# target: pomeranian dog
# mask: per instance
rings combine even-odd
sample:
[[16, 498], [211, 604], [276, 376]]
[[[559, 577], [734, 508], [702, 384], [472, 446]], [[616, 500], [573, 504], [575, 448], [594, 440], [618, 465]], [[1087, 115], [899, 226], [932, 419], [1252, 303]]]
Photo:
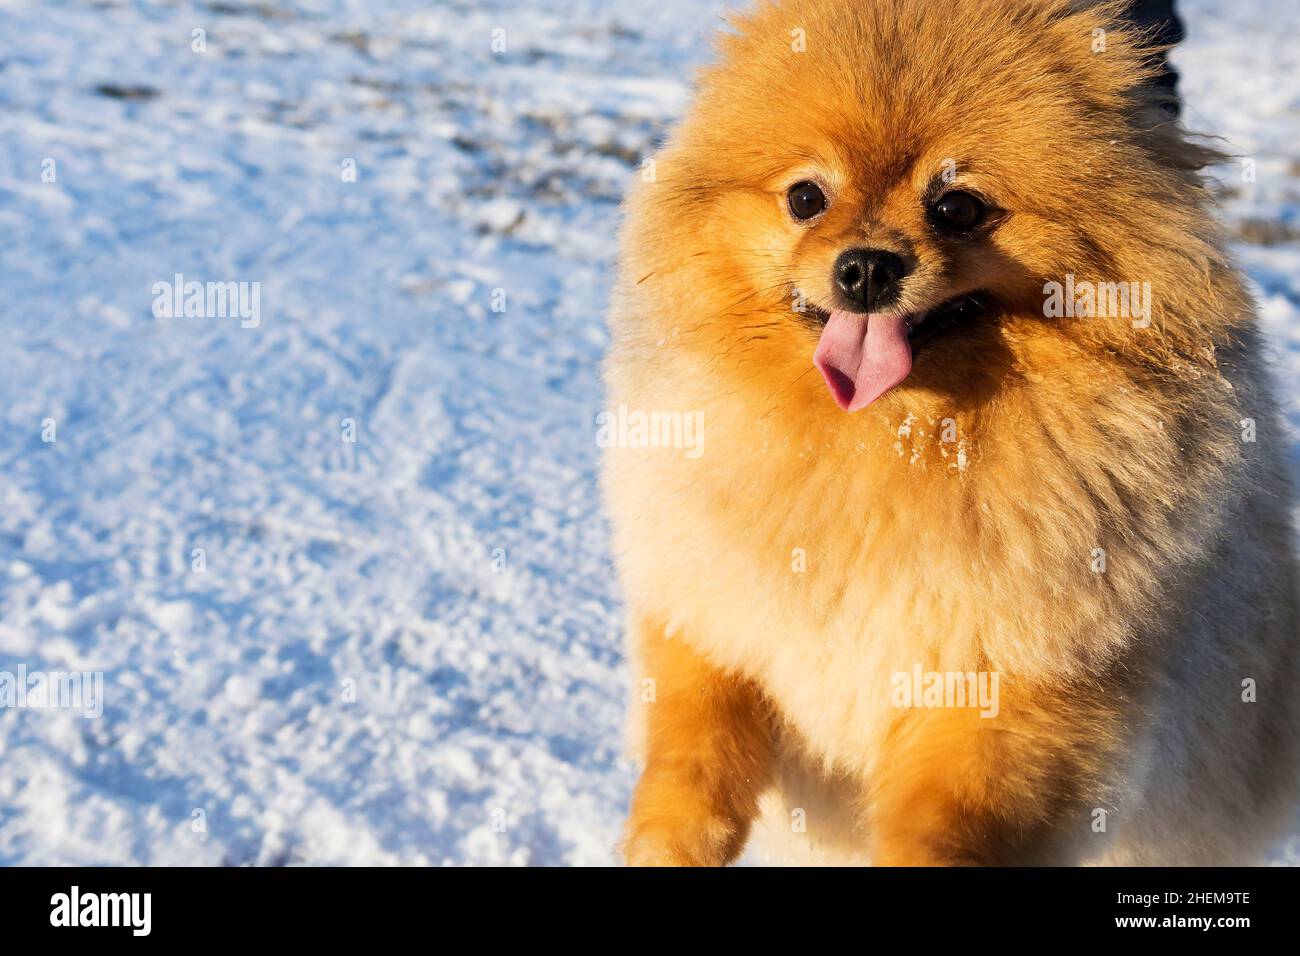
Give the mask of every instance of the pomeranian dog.
[[621, 849], [630, 864], [724, 865], [761, 835], [774, 860], [887, 865], [1014, 864], [1221, 864], [1256, 861], [1292, 820], [1297, 790], [1299, 600], [1285, 448], [1249, 295], [1228, 256], [1199, 169], [1222, 158], [1189, 137], [1156, 100], [1159, 53], [1121, 19], [1123, 4], [1030, 0], [777, 0], [735, 20], [701, 78], [690, 113], [628, 199], [606, 377], [612, 407], [604, 483], [630, 621], [635, 736], [643, 763]]

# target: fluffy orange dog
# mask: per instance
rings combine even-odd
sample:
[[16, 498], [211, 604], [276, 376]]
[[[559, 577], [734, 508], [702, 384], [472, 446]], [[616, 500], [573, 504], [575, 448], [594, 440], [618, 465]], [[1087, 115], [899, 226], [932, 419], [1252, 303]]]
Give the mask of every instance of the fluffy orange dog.
[[1214, 158], [1158, 109], [1146, 87], [1152, 56], [1116, 19], [1117, 7], [1055, 0], [787, 0], [763, 5], [725, 35], [686, 121], [629, 201], [607, 379], [620, 424], [604, 475], [639, 674], [633, 696], [644, 763], [622, 850], [634, 864], [723, 864], [738, 856], [758, 823], [787, 859], [893, 865], [1077, 862], [1222, 863], [1253, 860], [1290, 818], [1297, 785], [1297, 578], [1280, 432], [1247, 293], [1224, 252], [1197, 169]]

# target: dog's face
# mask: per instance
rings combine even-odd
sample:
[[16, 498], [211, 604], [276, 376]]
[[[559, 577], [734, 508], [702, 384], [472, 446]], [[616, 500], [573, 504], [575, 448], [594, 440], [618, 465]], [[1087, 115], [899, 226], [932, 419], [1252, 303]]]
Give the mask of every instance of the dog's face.
[[[762, 8], [723, 41], [721, 63], [705, 73], [696, 105], [669, 153], [660, 208], [669, 208], [676, 251], [692, 247], [693, 264], [724, 317], [716, 334], [753, 345], [758, 322], [766, 353], [791, 349], [817, 368], [835, 403], [856, 412], [897, 387], [942, 390], [988, 377], [990, 364], [1010, 365], [1006, 331], [1011, 316], [1043, 318], [1045, 283], [1070, 273], [1094, 279], [1111, 277], [1139, 237], [1124, 234], [1146, 214], [1185, 204], [1148, 131], [1165, 120], [1138, 88], [1147, 68], [1144, 52], [1108, 18], [1114, 11], [1077, 11], [1078, 4], [1048, 0], [872, 0], [790, 0]], [[1018, 336], [1070, 334], [1058, 323], [1021, 321]]]
[[940, 119], [928, 129], [898, 113], [884, 113], [869, 136], [846, 138], [825, 130], [808, 130], [806, 155], [763, 185], [772, 196], [771, 231], [779, 230], [794, 312], [808, 317], [820, 336], [813, 359], [834, 399], [847, 411], [857, 411], [902, 383], [924, 377], [924, 360], [951, 365], [973, 360], [967, 340], [973, 324], [996, 314], [996, 304], [1026, 299], [1035, 289], [1031, 250], [1010, 247], [1004, 234], [1021, 204], [1002, 150], [1024, 153], [1026, 148], [1005, 135], [994, 142], [962, 135], [955, 118]]

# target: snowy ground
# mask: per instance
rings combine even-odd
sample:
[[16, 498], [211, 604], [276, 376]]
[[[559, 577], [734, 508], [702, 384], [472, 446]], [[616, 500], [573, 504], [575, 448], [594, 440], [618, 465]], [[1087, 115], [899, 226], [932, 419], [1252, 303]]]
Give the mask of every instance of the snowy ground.
[[[67, 711], [0, 709], [0, 863], [608, 863], [633, 776], [621, 757], [623, 689], [619, 602], [595, 488], [594, 420], [616, 204], [633, 170], [678, 113], [720, 4], [698, 0], [421, 2], [0, 3], [0, 286], [7, 294], [0, 345], [0, 670], [105, 672], [102, 720]], [[1179, 53], [1192, 125], [1220, 132], [1256, 165], [1254, 183], [1227, 169], [1228, 209], [1279, 349], [1293, 426], [1300, 422], [1300, 14], [1291, 0], [1215, 3], [1186, 3], [1191, 39]], [[186, 279], [260, 282], [260, 320], [155, 317], [153, 283]], [[505, 53], [493, 53], [493, 30], [504, 29]]]

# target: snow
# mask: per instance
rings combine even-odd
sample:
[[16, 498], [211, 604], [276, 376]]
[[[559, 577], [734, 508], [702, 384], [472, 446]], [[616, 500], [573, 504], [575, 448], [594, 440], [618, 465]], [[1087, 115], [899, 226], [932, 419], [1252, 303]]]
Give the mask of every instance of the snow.
[[[0, 670], [105, 672], [102, 719], [71, 710], [0, 708], [0, 864], [601, 864], [610, 862], [634, 773], [623, 757], [622, 611], [595, 485], [603, 323], [619, 197], [685, 104], [690, 67], [704, 60], [723, 4], [695, 0], [526, 2], [301, 0], [278, 3], [0, 3], [0, 285], [7, 293], [0, 363]], [[1239, 244], [1278, 352], [1292, 426], [1300, 427], [1300, 54], [1292, 41], [1300, 16], [1288, 0], [1216, 3], [1186, 3], [1190, 40], [1179, 52], [1192, 125], [1219, 132], [1256, 164], [1253, 183], [1226, 169], [1227, 218], [1285, 226], [1274, 245]], [[185, 280], [259, 283], [260, 317], [156, 317], [153, 286]]]

